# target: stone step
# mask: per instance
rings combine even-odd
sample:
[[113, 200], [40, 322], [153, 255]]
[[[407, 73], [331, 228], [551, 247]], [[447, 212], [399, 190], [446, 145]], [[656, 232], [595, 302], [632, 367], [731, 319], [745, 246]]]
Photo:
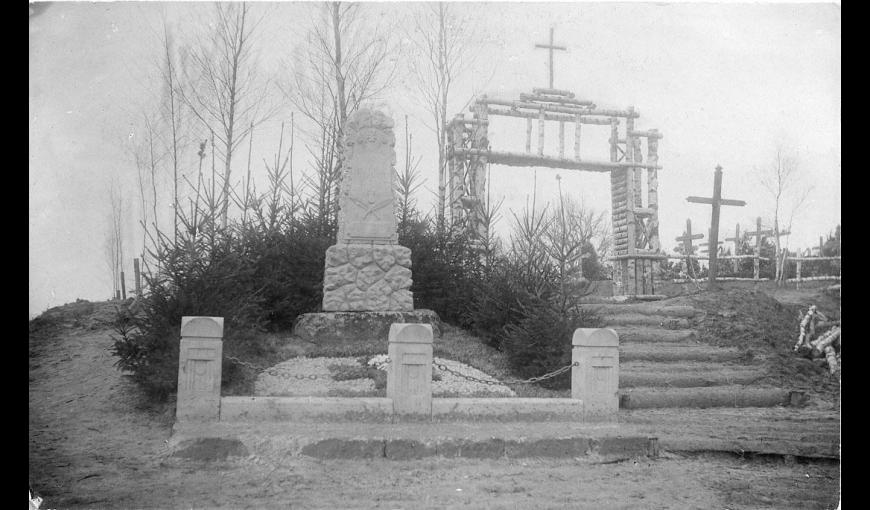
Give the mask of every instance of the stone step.
[[600, 315], [604, 327], [632, 326], [632, 325], [657, 327], [670, 330], [681, 329], [690, 329], [693, 325], [689, 319], [672, 317], [664, 315], [656, 315], [632, 313], [627, 314], [609, 315]]
[[702, 311], [686, 305], [669, 305], [658, 302], [649, 302], [647, 303], [609, 304], [585, 304], [581, 305], [582, 309], [592, 311], [603, 316], [609, 316], [627, 314], [658, 315], [675, 318], [693, 318], [704, 314]]
[[692, 329], [681, 329], [675, 330], [663, 329], [655, 327], [643, 327], [619, 326], [613, 328], [619, 336], [619, 340], [620, 344], [627, 343], [658, 343], [662, 342], [666, 343], [689, 342], [695, 340], [697, 336], [696, 330]]
[[663, 342], [654, 344], [644, 343], [622, 343], [619, 348], [621, 362], [638, 361], [642, 360], [647, 361], [667, 362], [672, 361], [693, 361], [728, 362], [740, 360], [743, 356], [743, 352], [736, 348], [724, 348], [689, 342]]
[[658, 437], [661, 451], [678, 452], [741, 451], [770, 455], [788, 455], [813, 458], [839, 458], [840, 430], [840, 418], [837, 410], [787, 406], [745, 408], [723, 407], [702, 409], [676, 408], [621, 410], [619, 424], [632, 426], [652, 437]]
[[767, 375], [762, 367], [758, 366], [729, 364], [711, 362], [689, 361], [676, 362], [634, 361], [620, 362], [619, 381], [620, 388], [650, 387], [688, 388], [699, 387], [741, 385], [753, 384]]
[[798, 392], [790, 391], [786, 389], [771, 387], [749, 387], [739, 385], [721, 386], [682, 388], [640, 387], [620, 390], [620, 409], [684, 408], [739, 407], [771, 407], [783, 405], [796, 405], [802, 401], [803, 395]]
[[541, 457], [562, 458], [590, 457], [617, 459], [658, 455], [657, 439], [643, 434], [634, 435], [631, 428], [621, 428], [615, 420], [611, 422], [584, 423], [577, 420], [563, 421], [545, 420], [509, 423], [476, 421], [446, 424], [442, 423], [412, 422], [399, 424], [345, 423], [299, 423], [295, 422], [269, 423], [253, 422], [177, 423], [168, 444], [171, 456], [201, 460], [221, 460], [216, 454], [284, 458], [291, 456], [305, 456], [324, 459], [373, 459], [408, 460], [429, 457], [492, 459]]

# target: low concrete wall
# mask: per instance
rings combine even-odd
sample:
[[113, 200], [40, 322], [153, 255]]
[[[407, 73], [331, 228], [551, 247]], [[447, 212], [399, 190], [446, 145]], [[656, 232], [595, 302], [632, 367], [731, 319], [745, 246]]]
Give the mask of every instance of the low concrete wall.
[[178, 401], [176, 412], [177, 421], [218, 422], [336, 420], [341, 421], [379, 422], [486, 419], [498, 421], [564, 419], [572, 421], [615, 421], [618, 410], [618, 335], [611, 329], [576, 329], [573, 339], [572, 394], [571, 399], [527, 398], [461, 398], [433, 399], [431, 394], [433, 328], [430, 324], [410, 323], [393, 323], [389, 332], [389, 363], [387, 385], [387, 398], [289, 397], [220, 397], [223, 319], [212, 317], [184, 317], [181, 330]]
[[350, 398], [328, 397], [221, 397], [220, 421], [300, 421], [330, 419], [340, 421], [390, 422], [394, 411], [392, 398]]

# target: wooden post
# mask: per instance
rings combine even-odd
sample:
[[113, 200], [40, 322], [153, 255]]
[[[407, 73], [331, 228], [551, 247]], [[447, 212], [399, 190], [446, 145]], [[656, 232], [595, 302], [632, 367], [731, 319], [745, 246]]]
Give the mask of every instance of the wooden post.
[[[482, 210], [484, 202], [486, 186], [486, 178], [487, 158], [486, 154], [479, 154], [474, 160], [473, 166], [470, 170], [471, 191], [475, 199], [472, 209], [469, 213], [472, 220], [471, 227], [479, 240], [485, 240], [487, 236], [486, 227], [482, 218]], [[487, 109], [485, 103], [479, 102], [475, 104], [475, 116], [476, 122], [474, 132], [474, 147], [483, 150], [489, 150]]]
[[529, 154], [531, 153], [531, 144], [532, 124], [532, 120], [530, 116], [525, 120], [527, 121], [526, 130], [526, 141], [525, 152]]
[[[775, 280], [776, 278], [776, 272], [777, 266], [780, 270], [778, 284], [784, 279], [785, 269], [784, 261], [787, 255], [787, 250], [782, 250], [782, 254], [778, 248], [775, 253], [774, 262], [774, 268]], [[776, 225], [772, 234], [775, 240], [776, 246], [780, 246], [779, 237], [785, 236], [790, 234], [790, 230], [780, 231]]]
[[564, 122], [559, 122], [559, 158], [564, 158]]
[[127, 299], [126, 293], [125, 280], [125, 274], [122, 270], [120, 273], [120, 279], [121, 289], [122, 299], [125, 300]]
[[619, 120], [615, 117], [611, 117], [610, 120], [611, 131], [611, 135], [609, 140], [610, 146], [610, 150], [611, 162], [618, 162], [618, 130]]
[[538, 131], [538, 155], [541, 156], [543, 155], [544, 145], [544, 128], [545, 124], [544, 111], [545, 110], [541, 109], [539, 114]]
[[[463, 218], [462, 198], [465, 194], [465, 159], [464, 155], [456, 154], [454, 149], [454, 155], [451, 159], [452, 165], [451, 174], [452, 191], [451, 202], [451, 218], [454, 225], [460, 223]], [[453, 139], [453, 143], [455, 149], [462, 148], [464, 144], [463, 140], [464, 134], [464, 114], [457, 114], [454, 118], [452, 127]]]
[[[648, 168], [646, 172], [647, 188], [647, 199], [646, 206], [653, 210], [653, 216], [649, 219], [653, 224], [651, 229], [650, 246], [653, 250], [658, 251], [662, 248], [659, 239], [659, 189], [658, 170], [655, 168]], [[655, 136], [650, 136], [647, 140], [647, 163], [656, 167], [659, 163], [659, 140], [660, 136], [657, 128], [650, 130]], [[653, 264], [653, 273], [655, 273], [655, 264]]]
[[799, 259], [796, 262], [796, 280], [797, 278], [796, 288], [799, 290], [801, 286], [802, 271], [802, 261], [803, 260]]
[[121, 300], [121, 291], [117, 289], [115, 299], [117, 300]]
[[574, 147], [575, 159], [579, 161], [581, 159], [580, 154], [581, 130], [581, 117], [578, 113], [575, 118], [575, 129], [574, 133], [575, 137]]
[[[622, 169], [610, 171], [611, 185], [612, 211], [612, 220], [614, 243], [614, 251], [617, 256], [628, 254], [627, 221], [627, 199], [626, 170]], [[626, 295], [623, 284], [625, 260], [619, 259], [614, 261], [613, 272], [613, 295]], [[618, 159], [618, 133], [619, 119], [611, 116], [610, 121], [611, 133], [609, 141], [610, 145], [610, 158], [612, 163], [616, 163]]]
[[138, 258], [134, 258], [133, 264], [134, 268], [135, 289], [136, 297], [141, 298], [142, 296], [140, 267]]
[[754, 262], [754, 280], [760, 280], [760, 260], [762, 240], [761, 233], [761, 218], [757, 216], [757, 227], [756, 246]]

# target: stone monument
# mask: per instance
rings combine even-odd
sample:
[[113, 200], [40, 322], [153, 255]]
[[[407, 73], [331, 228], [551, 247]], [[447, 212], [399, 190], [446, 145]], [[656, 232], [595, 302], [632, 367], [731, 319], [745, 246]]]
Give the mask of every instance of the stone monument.
[[394, 189], [395, 139], [392, 120], [380, 112], [363, 109], [356, 112], [347, 122], [344, 146], [343, 173], [339, 203], [337, 243], [327, 250], [324, 284], [323, 311], [413, 311], [411, 267], [411, 250], [398, 244]]
[[294, 334], [315, 342], [352, 337], [386, 341], [392, 323], [430, 323], [436, 336], [440, 336], [439, 318], [432, 310], [414, 310], [412, 291], [411, 250], [398, 244], [397, 223], [395, 212], [395, 139], [392, 119], [378, 111], [360, 109], [349, 118], [345, 128], [343, 151], [343, 171], [340, 187], [337, 241], [326, 251], [322, 313], [301, 315], [294, 327]]

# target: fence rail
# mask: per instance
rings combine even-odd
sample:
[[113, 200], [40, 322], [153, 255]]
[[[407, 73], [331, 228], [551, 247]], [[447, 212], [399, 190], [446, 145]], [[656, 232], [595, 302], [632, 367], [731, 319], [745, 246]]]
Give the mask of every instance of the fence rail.
[[[812, 281], [841, 280], [841, 274], [835, 275], [824, 275], [802, 276], [803, 263], [820, 262], [841, 262], [841, 256], [816, 257], [790, 257], [786, 256], [784, 260], [783, 273], [788, 272], [790, 262], [795, 264], [795, 278], [784, 278], [783, 281], [797, 283], [799, 289], [801, 282]], [[729, 260], [733, 261], [749, 259], [756, 261], [755, 275], [751, 277], [725, 277], [717, 276], [717, 281], [774, 281], [776, 277], [761, 277], [758, 269], [760, 261], [767, 261], [775, 265], [775, 257], [760, 257], [753, 254], [746, 255], [723, 255], [717, 256], [717, 260]], [[709, 261], [709, 256], [692, 256], [666, 254], [666, 260], [678, 260], [682, 261], [688, 258], [698, 261], [704, 260]], [[689, 283], [699, 279], [695, 278], [676, 278], [669, 280], [665, 279], [662, 281], [670, 281], [674, 283]]]

